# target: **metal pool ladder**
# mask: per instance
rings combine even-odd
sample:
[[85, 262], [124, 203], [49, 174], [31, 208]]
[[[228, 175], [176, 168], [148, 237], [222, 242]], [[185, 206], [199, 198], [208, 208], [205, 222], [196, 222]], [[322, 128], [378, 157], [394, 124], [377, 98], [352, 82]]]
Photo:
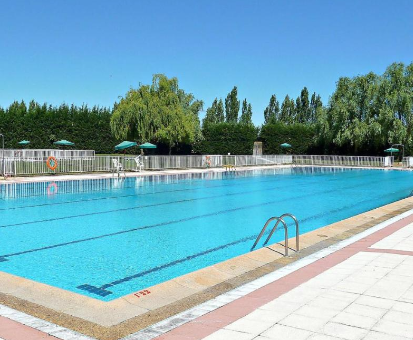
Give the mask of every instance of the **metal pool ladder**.
[[288, 256], [288, 228], [283, 218], [288, 217], [289, 217], [294, 220], [296, 227], [296, 250], [298, 253], [299, 249], [299, 223], [296, 217], [290, 213], [286, 213], [278, 217], [277, 216], [269, 218], [262, 229], [255, 242], [251, 249], [252, 250], [254, 249], [263, 235], [269, 224], [271, 222], [274, 220], [278, 220], [277, 221], [274, 226], [269, 235], [264, 243], [265, 246], [269, 241], [276, 229], [280, 222], [282, 223], [284, 228], [285, 234], [285, 245], [284, 243], [285, 251], [285, 256]]

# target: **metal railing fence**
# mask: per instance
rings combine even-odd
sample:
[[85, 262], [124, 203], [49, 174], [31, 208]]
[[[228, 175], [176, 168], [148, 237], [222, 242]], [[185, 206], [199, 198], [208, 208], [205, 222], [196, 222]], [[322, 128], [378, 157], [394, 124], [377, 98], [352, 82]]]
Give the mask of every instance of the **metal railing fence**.
[[[90, 157], [95, 157], [95, 150], [70, 150], [48, 149], [4, 149], [4, 158], [34, 159], [42, 159], [46, 157], [52, 156], [61, 159], [67, 159], [76, 158], [83, 157], [81, 158]], [[0, 149], [0, 158], [3, 158], [3, 150]]]
[[393, 156], [382, 157], [372, 156], [346, 156], [324, 155], [293, 155], [293, 163], [299, 165], [313, 165], [342, 166], [365, 167], [381, 167], [392, 166], [394, 160]]
[[[394, 157], [351, 156], [337, 156], [289, 155], [264, 155], [260, 156], [246, 155], [175, 155], [173, 156], [143, 156], [141, 160], [143, 164], [143, 169], [148, 170], [175, 169], [206, 168], [213, 168], [222, 167], [226, 165], [233, 165], [236, 167], [249, 166], [290, 164], [320, 166], [338, 166], [377, 167], [392, 166]], [[118, 156], [94, 156], [63, 158], [57, 157], [58, 167], [54, 170], [49, 169], [46, 164], [47, 157], [33, 158], [5, 158], [5, 169], [7, 175], [21, 176], [60, 173], [110, 172], [115, 170], [113, 159], [117, 159], [123, 166], [126, 171], [137, 171], [138, 167], [134, 156], [126, 155]], [[0, 168], [4, 167], [0, 158]]]

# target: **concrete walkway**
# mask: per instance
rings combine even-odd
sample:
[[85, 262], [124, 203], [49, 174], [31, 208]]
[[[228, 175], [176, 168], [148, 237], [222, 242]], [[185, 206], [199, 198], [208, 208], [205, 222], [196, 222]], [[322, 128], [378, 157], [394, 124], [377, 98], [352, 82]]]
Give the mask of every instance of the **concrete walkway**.
[[310, 340], [357, 339], [370, 340], [377, 339], [400, 340], [413, 339], [413, 217], [409, 216], [344, 248], [290, 274], [231, 303], [156, 338], [158, 340], [248, 340], [255, 339], [259, 340], [274, 339]]
[[[377, 339], [400, 340], [413, 339], [413, 214], [408, 216], [381, 229], [345, 247], [296, 270], [217, 309], [182, 325], [162, 335], [153, 338], [157, 340], [262, 340], [271, 339], [296, 340], [307, 339], [311, 340], [356, 339], [370, 340]], [[0, 317], [0, 340], [18, 340], [57, 339], [48, 334], [3, 317]], [[132, 335], [124, 339], [149, 339], [141, 334]]]

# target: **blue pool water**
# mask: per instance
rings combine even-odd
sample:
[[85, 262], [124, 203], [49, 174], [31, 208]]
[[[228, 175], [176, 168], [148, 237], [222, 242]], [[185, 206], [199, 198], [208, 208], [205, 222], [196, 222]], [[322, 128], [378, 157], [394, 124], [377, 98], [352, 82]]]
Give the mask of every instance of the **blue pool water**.
[[[301, 234], [409, 196], [413, 188], [413, 173], [397, 171], [318, 168], [292, 168], [204, 174], [156, 176], [142, 178], [112, 179], [0, 185], [0, 270], [98, 299], [108, 301], [233, 257], [249, 252], [257, 234], [269, 217], [287, 212], [293, 213], [300, 220]], [[283, 235], [281, 230], [273, 236], [273, 242], [281, 240]], [[290, 235], [295, 233], [291, 225]]]

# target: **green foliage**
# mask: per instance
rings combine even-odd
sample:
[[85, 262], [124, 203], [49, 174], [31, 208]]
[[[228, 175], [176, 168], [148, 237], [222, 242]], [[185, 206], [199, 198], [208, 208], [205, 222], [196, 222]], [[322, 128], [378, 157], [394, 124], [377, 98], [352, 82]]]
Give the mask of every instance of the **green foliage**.
[[225, 100], [225, 104], [226, 122], [229, 123], [237, 123], [240, 106], [240, 102], [237, 97], [237, 88], [235, 85], [234, 87], [231, 91], [227, 96]]
[[215, 98], [211, 106], [207, 109], [206, 114], [203, 120], [203, 125], [207, 124], [211, 124], [220, 123], [225, 121], [224, 112], [224, 108], [223, 103], [221, 98], [218, 102], [217, 98]]
[[287, 94], [281, 106], [280, 121], [286, 124], [292, 124], [295, 120], [295, 103], [293, 99], [291, 99]]
[[106, 153], [113, 152], [115, 146], [119, 141], [113, 137], [110, 128], [111, 109], [96, 107], [89, 108], [85, 105], [80, 107], [63, 104], [58, 107], [45, 104], [41, 104], [31, 101], [28, 106], [23, 102], [13, 102], [8, 108], [0, 109], [0, 132], [5, 135], [5, 148], [21, 148], [17, 143], [24, 139], [31, 141], [30, 148], [57, 148], [52, 142], [62, 139], [64, 139], [74, 142], [75, 146], [70, 148], [81, 149], [89, 149], [96, 150], [97, 153]]
[[268, 105], [264, 111], [264, 124], [273, 124], [280, 120], [280, 111], [279, 102], [277, 99], [275, 94], [271, 96], [270, 101]]
[[209, 124], [203, 127], [203, 132], [204, 140], [194, 147], [195, 152], [203, 154], [222, 154], [224, 155], [228, 153], [235, 154], [252, 154], [253, 144], [257, 139], [258, 133], [258, 129], [250, 124], [241, 124], [219, 123], [217, 124]]
[[413, 148], [412, 132], [413, 128], [413, 64], [406, 66], [401, 63], [396, 63], [389, 66], [383, 75], [379, 76], [373, 73], [352, 78], [343, 77], [338, 80], [336, 89], [331, 98], [328, 108], [320, 112], [317, 119], [319, 142], [323, 147], [325, 152], [330, 152], [352, 154], [383, 154], [383, 150], [393, 143], [405, 144], [408, 154]]
[[249, 104], [245, 98], [242, 105], [242, 110], [241, 116], [239, 122], [240, 124], [249, 125], [253, 125], [252, 118], [252, 106], [250, 103]]
[[[302, 124], [290, 124], [277, 123], [273, 124], [267, 124], [262, 127], [260, 135], [260, 139], [263, 143], [263, 152], [266, 154], [282, 154], [286, 152], [296, 154], [303, 154], [314, 153], [316, 150], [316, 131], [314, 126]], [[279, 146], [283, 143], [288, 143], [292, 145], [292, 148], [287, 150], [287, 151]]]
[[217, 123], [221, 123], [225, 122], [224, 107], [224, 105], [222, 100], [221, 98], [218, 102], [217, 109], [217, 120], [216, 118]]
[[217, 116], [218, 102], [217, 98], [215, 98], [211, 106], [207, 109], [206, 114], [203, 120], [203, 125], [212, 124], [214, 124], [218, 122], [217, 120]]
[[201, 139], [201, 135], [200, 124], [198, 115], [203, 105], [202, 101], [196, 100], [192, 94], [188, 94], [179, 88], [177, 78], [168, 79], [165, 75], [154, 75], [153, 80], [151, 85], [143, 85], [136, 89], [131, 89], [119, 103], [114, 111], [111, 121], [111, 128], [116, 138], [123, 139], [129, 139], [140, 142], [145, 142], [150, 141], [163, 143], [168, 145], [170, 152], [174, 146], [180, 143], [184, 143], [189, 144]]

